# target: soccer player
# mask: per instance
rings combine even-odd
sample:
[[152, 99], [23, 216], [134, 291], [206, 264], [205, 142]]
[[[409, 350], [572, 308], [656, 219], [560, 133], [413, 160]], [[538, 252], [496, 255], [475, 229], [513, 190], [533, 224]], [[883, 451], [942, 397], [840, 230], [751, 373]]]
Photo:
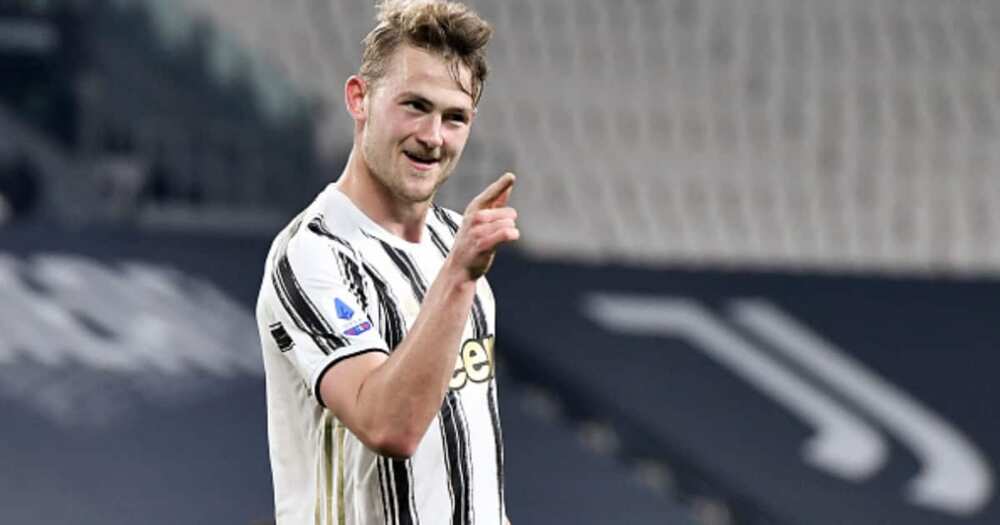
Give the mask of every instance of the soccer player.
[[342, 176], [278, 234], [269, 253], [256, 311], [266, 373], [269, 441], [277, 524], [458, 524], [499, 525], [505, 522], [503, 451], [494, 369], [494, 299], [485, 278], [499, 245], [519, 239], [515, 210], [506, 205], [515, 177], [505, 174], [470, 202], [463, 216], [432, 204], [435, 192], [454, 170], [468, 138], [487, 73], [484, 51], [493, 29], [466, 6], [452, 1], [388, 1], [379, 6], [376, 27], [365, 37], [361, 70], [345, 82], [345, 105], [354, 122], [353, 149]]

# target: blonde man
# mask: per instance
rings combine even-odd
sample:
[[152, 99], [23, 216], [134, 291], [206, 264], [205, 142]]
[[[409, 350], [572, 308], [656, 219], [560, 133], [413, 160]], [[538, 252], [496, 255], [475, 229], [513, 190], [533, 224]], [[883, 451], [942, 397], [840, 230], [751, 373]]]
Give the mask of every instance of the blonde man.
[[278, 524], [458, 524], [499, 525], [505, 522], [502, 442], [494, 370], [494, 298], [484, 277], [499, 245], [519, 239], [515, 210], [506, 205], [515, 177], [506, 173], [473, 200], [462, 215], [433, 205], [434, 193], [453, 171], [466, 144], [487, 73], [485, 48], [493, 29], [463, 4], [420, 0], [380, 4], [376, 26], [364, 40], [363, 64], [358, 74], [346, 80], [345, 105], [354, 122], [353, 149], [343, 174], [277, 236], [269, 254], [256, 310], [266, 372], [269, 442]]

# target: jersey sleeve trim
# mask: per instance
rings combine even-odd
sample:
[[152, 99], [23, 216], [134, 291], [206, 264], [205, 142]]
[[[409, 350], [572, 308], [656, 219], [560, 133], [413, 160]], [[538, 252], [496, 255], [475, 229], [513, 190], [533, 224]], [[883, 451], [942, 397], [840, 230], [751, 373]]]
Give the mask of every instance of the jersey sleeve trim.
[[325, 408], [326, 406], [320, 394], [320, 383], [327, 371], [344, 360], [361, 355], [374, 352], [382, 353], [388, 356], [390, 354], [386, 348], [359, 346], [341, 348], [335, 356], [330, 356], [329, 361], [316, 367], [313, 378], [311, 378], [312, 391], [317, 402]]

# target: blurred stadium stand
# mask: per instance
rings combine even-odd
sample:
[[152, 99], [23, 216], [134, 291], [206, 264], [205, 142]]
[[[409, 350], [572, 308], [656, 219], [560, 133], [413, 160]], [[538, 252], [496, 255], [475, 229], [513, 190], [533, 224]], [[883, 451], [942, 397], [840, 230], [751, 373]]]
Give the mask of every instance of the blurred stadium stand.
[[[472, 0], [498, 31], [490, 49], [491, 77], [460, 171], [439, 194], [439, 202], [457, 209], [502, 171], [517, 171], [522, 249], [504, 253], [490, 276], [497, 294], [510, 513], [514, 523], [831, 523], [983, 524], [1000, 522], [995, 486], [1000, 428], [994, 406], [1000, 257], [1000, 3], [992, 0]], [[343, 81], [359, 67], [360, 42], [375, 12], [370, 0], [27, 0], [0, 2], [0, 412], [8, 423], [0, 449], [0, 523], [267, 523], [271, 507], [259, 355], [250, 315], [267, 243], [275, 231], [340, 171], [351, 143], [350, 121], [341, 104]]]
[[[11, 9], [5, 17], [10, 42], [30, 36], [23, 25], [30, 22], [44, 28], [53, 45], [45, 49], [8, 45], [18, 56], [4, 62], [20, 69], [7, 75], [32, 96], [9, 89], [0, 94], [8, 127], [17, 130], [8, 137], [17, 150], [26, 150], [35, 164], [71, 164], [74, 175], [48, 177], [44, 217], [64, 223], [117, 223], [191, 229], [254, 230], [274, 229], [291, 209], [310, 197], [323, 184], [312, 151], [312, 125], [303, 100], [263, 63], [242, 55], [213, 27], [186, 17], [170, 3], [66, 2], [23, 3], [49, 7], [26, 9], [28, 15]], [[80, 20], [70, 31], [62, 28], [64, 17]], [[24, 130], [26, 121], [36, 128]], [[66, 169], [46, 170], [67, 173]]]
[[[539, 256], [555, 253], [601, 261], [737, 264], [770, 267], [965, 272], [1000, 268], [1000, 251], [994, 243], [977, 242], [1000, 234], [998, 171], [997, 127], [1000, 120], [1000, 4], [987, 0], [795, 0], [545, 1], [507, 0], [473, 2], [495, 25], [500, 36], [491, 46], [493, 72], [465, 169], [472, 174], [441, 197], [457, 208], [498, 170], [512, 168], [524, 174], [518, 205], [527, 210], [525, 246]], [[374, 11], [369, 1], [289, 2], [185, 0], [192, 10], [230, 30], [246, 48], [276, 64], [300, 90], [326, 102], [324, 146], [339, 151], [349, 147], [347, 116], [341, 109], [342, 82], [359, 64], [357, 46]]]

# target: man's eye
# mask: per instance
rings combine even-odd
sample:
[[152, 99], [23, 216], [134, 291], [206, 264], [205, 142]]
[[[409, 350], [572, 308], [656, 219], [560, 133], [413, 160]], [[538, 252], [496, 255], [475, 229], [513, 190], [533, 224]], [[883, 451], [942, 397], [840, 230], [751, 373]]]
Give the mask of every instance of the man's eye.
[[461, 114], [452, 114], [447, 117], [449, 121], [460, 123], [466, 123], [468, 119], [465, 115]]
[[407, 101], [404, 105], [418, 111], [426, 111], [426, 106], [422, 102], [418, 101]]

